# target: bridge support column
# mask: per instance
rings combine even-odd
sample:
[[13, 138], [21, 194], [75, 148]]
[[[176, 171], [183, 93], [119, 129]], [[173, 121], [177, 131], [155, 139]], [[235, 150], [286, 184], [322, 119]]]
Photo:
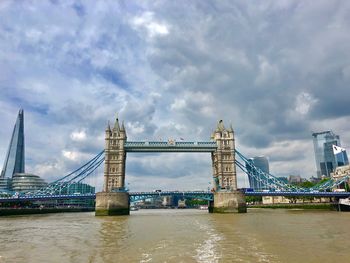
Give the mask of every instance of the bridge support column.
[[214, 193], [214, 201], [211, 201], [209, 207], [209, 212], [212, 213], [246, 213], [247, 211], [246, 205], [245, 196], [242, 192], [238, 191], [226, 191], [228, 192], [221, 191], [223, 192], [218, 192]]
[[124, 215], [128, 215], [130, 214], [129, 209], [130, 208], [129, 193], [125, 192], [101, 192], [96, 194], [96, 198], [95, 215], [98, 216], [103, 216]]

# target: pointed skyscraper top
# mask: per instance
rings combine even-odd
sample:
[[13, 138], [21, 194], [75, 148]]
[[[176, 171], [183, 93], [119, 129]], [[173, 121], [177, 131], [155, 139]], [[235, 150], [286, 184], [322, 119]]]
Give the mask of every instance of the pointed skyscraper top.
[[23, 109], [20, 109], [18, 115], [13, 131], [6, 157], [2, 172], [1, 173], [1, 177], [6, 177], [10, 178], [16, 173], [25, 173], [25, 155], [24, 132], [24, 113]]

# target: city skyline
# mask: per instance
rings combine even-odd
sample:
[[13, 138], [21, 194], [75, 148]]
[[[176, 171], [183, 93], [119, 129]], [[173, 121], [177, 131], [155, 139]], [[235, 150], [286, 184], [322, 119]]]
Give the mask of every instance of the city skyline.
[[[26, 170], [49, 181], [79, 166], [102, 149], [104, 145], [104, 130], [108, 120], [113, 121], [117, 111], [120, 120], [124, 120], [129, 140], [156, 140], [163, 139], [208, 140], [219, 118], [234, 126], [237, 148], [247, 156], [269, 156], [270, 172], [278, 177], [296, 173], [308, 178], [316, 174], [311, 131], [332, 130], [341, 136], [344, 149], [350, 145], [349, 120], [350, 111], [346, 104], [350, 91], [347, 86], [350, 79], [350, 72], [349, 19], [346, 15], [350, 8], [348, 3], [278, 1], [255, 4], [223, 2], [219, 4], [208, 4], [194, 1], [185, 6], [174, 3], [117, 4], [113, 1], [101, 3], [70, 2], [66, 4], [52, 2], [36, 4], [1, 1], [0, 13], [3, 18], [0, 24], [0, 102], [1, 115], [0, 146], [0, 164], [4, 162], [13, 124], [19, 108], [24, 108], [26, 115]], [[126, 180], [138, 190], [145, 184], [167, 188], [185, 186], [206, 188], [211, 179], [209, 155], [201, 154], [188, 156], [183, 154], [138, 156], [131, 154], [127, 159]], [[180, 162], [183, 167], [180, 174], [175, 173]]]

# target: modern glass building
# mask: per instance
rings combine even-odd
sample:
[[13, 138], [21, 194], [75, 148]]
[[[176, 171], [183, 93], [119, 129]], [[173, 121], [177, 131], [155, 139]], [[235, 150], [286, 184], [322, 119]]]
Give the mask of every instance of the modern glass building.
[[252, 188], [255, 190], [261, 190], [265, 187], [255, 178], [257, 175], [256, 171], [253, 171], [250, 164], [252, 164], [253, 165], [261, 170], [266, 173], [269, 173], [269, 164], [268, 159], [264, 156], [260, 156], [258, 157], [254, 157], [249, 159], [249, 165], [247, 162], [246, 164], [246, 168], [248, 172], [248, 177], [250, 185], [250, 188]]
[[341, 147], [340, 136], [335, 134], [331, 131], [324, 131], [322, 132], [316, 132], [312, 133], [313, 139], [314, 148], [316, 165], [317, 173], [317, 177], [319, 178], [323, 176], [330, 177], [330, 173], [334, 171], [336, 167], [342, 166], [348, 164], [348, 158], [345, 150], [337, 154], [334, 154], [333, 145]]
[[346, 150], [342, 148], [341, 152], [337, 153], [334, 154], [336, 163], [338, 168], [342, 166], [350, 164], [349, 163], [349, 162]]
[[12, 180], [12, 191], [24, 193], [26, 192], [30, 192], [41, 189], [42, 188], [47, 186], [47, 184], [43, 179], [38, 176], [33, 174], [21, 173], [17, 173], [13, 175]]
[[24, 114], [22, 108], [18, 114], [18, 115], [12, 134], [9, 147], [6, 156], [4, 165], [1, 174], [0, 178], [11, 178], [16, 173], [25, 173], [25, 159], [24, 124]]

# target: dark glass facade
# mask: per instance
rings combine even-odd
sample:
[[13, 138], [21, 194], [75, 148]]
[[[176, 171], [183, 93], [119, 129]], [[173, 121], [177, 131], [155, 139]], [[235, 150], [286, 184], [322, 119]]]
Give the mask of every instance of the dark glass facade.
[[335, 158], [337, 166], [338, 167], [346, 165], [350, 164], [349, 163], [347, 153], [346, 151], [343, 151], [337, 154], [335, 154]]
[[18, 116], [13, 130], [12, 135], [6, 157], [2, 172], [1, 173], [1, 178], [11, 178], [16, 173], [25, 173], [25, 159], [24, 124], [24, 114], [22, 109], [18, 112]]
[[[249, 162], [253, 165], [261, 170], [266, 173], [269, 173], [269, 164], [268, 160], [265, 156], [261, 156], [259, 157], [254, 157], [249, 159]], [[251, 188], [252, 188], [255, 190], [262, 190], [264, 187], [261, 182], [257, 181], [254, 176], [256, 172], [252, 170], [250, 165], [246, 163], [246, 168], [248, 172], [248, 176], [250, 187]]]
[[317, 132], [312, 134], [314, 147], [317, 174], [318, 179], [322, 176], [330, 177], [330, 173], [334, 171], [336, 167], [342, 166], [349, 163], [346, 151], [342, 151], [342, 152], [338, 154], [334, 154], [333, 149], [333, 145], [341, 147], [340, 139], [339, 135], [334, 134], [332, 131], [325, 131], [321, 132]]

